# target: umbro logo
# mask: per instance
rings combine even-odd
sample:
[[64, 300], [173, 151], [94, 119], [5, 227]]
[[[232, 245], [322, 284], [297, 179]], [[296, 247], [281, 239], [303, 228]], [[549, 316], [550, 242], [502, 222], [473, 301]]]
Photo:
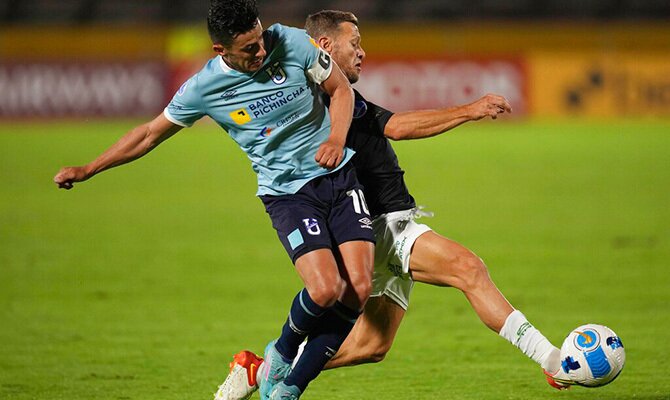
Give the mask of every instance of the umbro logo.
[[371, 225], [372, 225], [372, 221], [369, 218], [365, 217], [358, 220], [361, 224], [361, 228], [373, 229]]
[[224, 91], [222, 95], [219, 97], [226, 101], [233, 99], [238, 96], [237, 91], [238, 90], [226, 90], [228, 91]]

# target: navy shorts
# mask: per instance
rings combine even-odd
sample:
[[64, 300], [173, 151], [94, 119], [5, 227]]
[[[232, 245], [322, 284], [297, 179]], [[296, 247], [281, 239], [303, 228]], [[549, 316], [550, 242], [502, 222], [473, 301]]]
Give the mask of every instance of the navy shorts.
[[316, 178], [310, 181], [295, 194], [276, 196], [268, 195], [260, 196], [280, 240], [294, 263], [301, 256], [316, 249], [327, 248], [332, 249], [345, 242], [357, 240], [375, 242], [370, 215], [363, 194], [363, 188], [356, 178], [355, 169], [348, 164], [339, 170]]

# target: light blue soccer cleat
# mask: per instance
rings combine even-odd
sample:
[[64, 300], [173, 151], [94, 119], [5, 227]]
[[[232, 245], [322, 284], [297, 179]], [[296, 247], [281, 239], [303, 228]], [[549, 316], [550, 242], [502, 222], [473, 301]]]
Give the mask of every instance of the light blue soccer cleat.
[[300, 398], [301, 392], [299, 388], [295, 385], [287, 386], [284, 382], [280, 382], [276, 384], [270, 396], [270, 400], [297, 400]]
[[265, 361], [263, 365], [263, 369], [260, 374], [258, 381], [259, 385], [259, 391], [261, 400], [269, 400], [274, 387], [288, 376], [291, 370], [291, 363], [285, 362], [279, 352], [276, 350], [275, 345], [276, 340], [273, 340], [266, 346], [264, 356]]

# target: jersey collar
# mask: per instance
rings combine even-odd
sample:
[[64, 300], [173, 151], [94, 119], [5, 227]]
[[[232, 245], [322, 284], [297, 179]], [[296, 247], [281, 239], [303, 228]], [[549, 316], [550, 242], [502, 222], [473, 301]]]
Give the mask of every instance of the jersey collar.
[[219, 62], [222, 69], [224, 73], [229, 73], [235, 70], [233, 70], [233, 69], [226, 64], [222, 57], [222, 56], [219, 55]]

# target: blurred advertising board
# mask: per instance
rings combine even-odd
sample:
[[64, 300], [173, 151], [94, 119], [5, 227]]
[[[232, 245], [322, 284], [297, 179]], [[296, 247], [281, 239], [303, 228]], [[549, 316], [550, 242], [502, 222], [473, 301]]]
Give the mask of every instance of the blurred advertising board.
[[145, 116], [159, 113], [165, 105], [167, 95], [165, 90], [169, 72], [165, 63], [153, 61], [121, 62], [48, 62], [0, 63], [0, 118], [38, 118], [61, 117], [126, 117]]
[[436, 58], [428, 60], [419, 60], [405, 59], [378, 61], [364, 61], [360, 80], [355, 86], [367, 99], [393, 111], [404, 111], [416, 109], [430, 109], [454, 106], [469, 103], [488, 93], [496, 93], [506, 96], [514, 108], [514, 115], [525, 115], [528, 108], [528, 76], [524, 63], [519, 59], [494, 58], [490, 59], [462, 59]]
[[531, 83], [532, 114], [540, 116], [562, 117], [569, 116], [620, 117], [670, 116], [670, 54], [629, 52], [623, 53], [575, 52], [562, 53], [552, 52], [535, 53], [529, 56]]

